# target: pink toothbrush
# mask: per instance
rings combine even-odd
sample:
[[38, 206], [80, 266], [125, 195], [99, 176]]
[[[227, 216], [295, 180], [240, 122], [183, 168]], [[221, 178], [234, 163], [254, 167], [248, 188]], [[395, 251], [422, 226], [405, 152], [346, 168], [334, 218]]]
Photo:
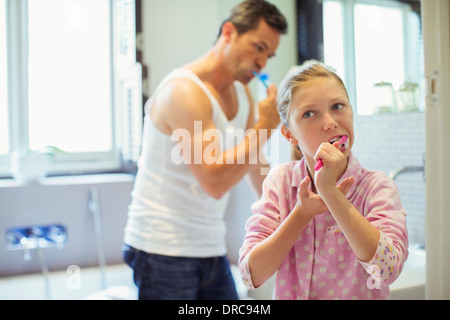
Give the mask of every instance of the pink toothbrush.
[[[342, 144], [345, 148], [347, 147], [346, 144], [348, 140], [348, 136], [344, 135], [344, 137], [343, 135], [339, 141], [339, 145], [341, 146]], [[315, 167], [314, 165], [314, 170], [316, 171], [320, 170], [323, 166], [323, 163], [321, 159], [319, 159], [316, 163]]]

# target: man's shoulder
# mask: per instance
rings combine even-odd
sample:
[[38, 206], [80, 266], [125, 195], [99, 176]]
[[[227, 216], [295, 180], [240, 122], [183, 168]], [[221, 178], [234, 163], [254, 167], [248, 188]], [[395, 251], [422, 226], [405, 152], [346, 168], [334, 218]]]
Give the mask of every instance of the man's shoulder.
[[187, 78], [178, 78], [167, 79], [160, 85], [151, 98], [154, 111], [154, 115], [159, 121], [164, 123], [173, 130], [175, 128], [185, 127], [194, 120], [203, 121], [209, 120], [212, 116], [210, 101], [204, 92], [192, 81]]

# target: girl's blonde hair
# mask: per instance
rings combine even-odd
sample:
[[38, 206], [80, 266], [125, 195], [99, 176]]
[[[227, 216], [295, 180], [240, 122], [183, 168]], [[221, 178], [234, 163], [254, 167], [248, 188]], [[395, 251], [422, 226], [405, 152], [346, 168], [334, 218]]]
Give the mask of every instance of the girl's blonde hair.
[[[290, 105], [291, 105], [293, 96], [301, 87], [301, 86], [310, 81], [322, 77], [330, 77], [335, 79], [341, 85], [349, 97], [344, 83], [340, 77], [332, 70], [322, 63], [315, 61], [307, 61], [300, 67], [289, 75], [280, 86], [277, 98], [277, 108], [283, 125], [289, 128]], [[291, 155], [292, 160], [300, 160], [303, 156], [299, 146], [292, 146]]]

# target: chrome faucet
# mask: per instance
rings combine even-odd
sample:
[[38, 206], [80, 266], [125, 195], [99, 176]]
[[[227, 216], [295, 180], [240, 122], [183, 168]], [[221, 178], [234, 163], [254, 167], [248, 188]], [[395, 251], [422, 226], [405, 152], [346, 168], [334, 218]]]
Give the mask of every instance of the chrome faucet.
[[53, 247], [62, 248], [67, 239], [67, 231], [65, 226], [56, 224], [56, 225], [37, 226], [13, 228], [9, 228], [6, 232], [6, 246], [7, 250], [22, 250], [24, 260], [27, 261], [31, 260], [31, 250], [35, 249], [37, 258], [39, 262], [44, 279], [45, 287], [45, 293], [48, 300], [50, 300], [50, 293], [49, 270], [44, 255], [43, 249]]
[[28, 246], [28, 238], [24, 237], [23, 236], [20, 240], [20, 246], [21, 246], [24, 253], [23, 256], [24, 260], [27, 261], [31, 260], [31, 256], [29, 247]]
[[65, 243], [67, 239], [67, 231], [65, 226], [61, 225], [49, 225], [45, 226], [37, 226], [27, 227], [9, 228], [6, 232], [6, 244], [7, 250], [24, 250], [24, 260], [30, 260], [31, 256], [30, 251], [34, 249], [54, 247], [61, 248]]
[[393, 180], [397, 180], [396, 179], [399, 175], [407, 173], [422, 172], [424, 173], [425, 171], [424, 166], [403, 166], [405, 167], [400, 167], [390, 172], [389, 175]]
[[394, 180], [396, 180], [397, 177], [402, 174], [408, 173], [423, 172], [423, 179], [425, 182], [425, 154], [424, 152], [422, 159], [423, 157], [423, 165], [421, 166], [405, 166], [397, 168], [389, 173], [389, 177], [393, 179]]

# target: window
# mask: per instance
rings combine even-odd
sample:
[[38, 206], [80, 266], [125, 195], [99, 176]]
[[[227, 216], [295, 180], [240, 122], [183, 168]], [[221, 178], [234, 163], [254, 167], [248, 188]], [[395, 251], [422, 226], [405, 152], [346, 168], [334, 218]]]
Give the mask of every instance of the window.
[[49, 145], [55, 146], [67, 152], [106, 152], [113, 149], [112, 128], [112, 99], [111, 50], [109, 1], [105, 0], [29, 0], [28, 12], [29, 16], [29, 60], [28, 80], [29, 92], [28, 112], [29, 132], [29, 146], [31, 150], [37, 150]]
[[[396, 93], [402, 86], [409, 85], [413, 87], [420, 85], [420, 81], [423, 77], [421, 70], [423, 70], [420, 60], [421, 45], [419, 16], [413, 13], [408, 5], [393, 1], [347, 0], [325, 0], [323, 8], [324, 20], [324, 62], [336, 69], [346, 83], [352, 103], [358, 114], [365, 115], [380, 112], [381, 108], [377, 108], [377, 102], [382, 98], [390, 99], [387, 111], [394, 112], [401, 109], [399, 97]], [[418, 110], [424, 107], [417, 105]]]
[[[50, 172], [55, 174], [93, 172], [118, 170], [124, 159], [136, 160], [136, 144], [140, 144], [140, 133], [142, 118], [142, 105], [140, 81], [140, 66], [136, 63], [135, 26], [135, 0], [0, 0], [2, 5], [0, 20], [3, 27], [0, 43], [2, 71], [4, 63], [9, 66], [7, 75], [0, 80], [0, 89], [8, 94], [1, 94], [0, 107], [0, 175], [9, 176], [9, 158], [12, 151], [41, 150], [49, 146], [55, 147], [63, 151], [54, 155]], [[4, 119], [9, 119], [9, 127], [4, 125]], [[18, 19], [6, 19], [9, 15]]]
[[[345, 80], [355, 112], [354, 125], [357, 138], [352, 150], [362, 165], [371, 170], [380, 170], [393, 176], [401, 168], [423, 168], [425, 147], [424, 132], [424, 114], [420, 111], [424, 109], [424, 76], [423, 49], [420, 26], [420, 1], [325, 0], [323, 9], [325, 62], [334, 67]], [[421, 246], [425, 243], [425, 188], [423, 171], [413, 172], [395, 178], [403, 204], [408, 215], [407, 224], [410, 247]], [[412, 99], [409, 93], [418, 91], [419, 96]], [[414, 103], [406, 104], [408, 95]], [[420, 90], [409, 90], [418, 86]], [[384, 114], [370, 115], [383, 112]]]

